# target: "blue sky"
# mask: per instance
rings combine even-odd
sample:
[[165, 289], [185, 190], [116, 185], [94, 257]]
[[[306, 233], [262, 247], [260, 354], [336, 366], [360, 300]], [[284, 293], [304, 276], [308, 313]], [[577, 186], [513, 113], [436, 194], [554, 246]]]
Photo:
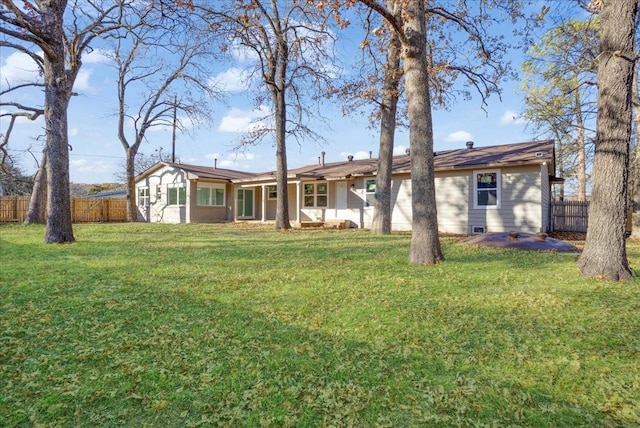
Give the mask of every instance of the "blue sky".
[[[82, 69], [74, 87], [78, 95], [72, 98], [69, 111], [70, 177], [73, 183], [102, 183], [115, 181], [114, 176], [123, 169], [124, 161], [124, 150], [117, 137], [115, 77], [106, 57], [97, 48], [92, 54], [85, 55]], [[236, 57], [231, 60], [211, 65], [211, 78], [228, 90], [228, 102], [214, 104], [209, 125], [196, 127], [190, 133], [177, 135], [176, 155], [184, 164], [213, 165], [215, 158], [219, 167], [256, 172], [275, 170], [275, 150], [269, 140], [238, 152], [232, 150], [251, 120], [259, 116], [242, 84], [243, 58]], [[521, 95], [516, 93], [519, 82], [510, 82], [503, 86], [502, 101], [495, 94], [490, 97], [484, 111], [478, 96], [470, 100], [457, 99], [448, 111], [434, 111], [433, 120], [435, 151], [464, 147], [465, 142], [471, 140], [478, 146], [512, 143], [529, 140], [533, 137], [523, 121], [518, 119], [523, 107]], [[361, 113], [346, 117], [341, 114], [341, 109], [326, 105], [326, 113], [330, 118], [330, 128], [321, 123], [313, 129], [324, 136], [326, 143], [303, 142], [300, 146], [295, 140], [288, 141], [288, 167], [293, 168], [317, 162], [321, 151], [326, 152], [325, 162], [345, 160], [349, 154], [359, 158], [369, 157], [370, 150], [377, 158], [378, 144], [378, 129], [369, 129], [367, 118]], [[33, 139], [43, 132], [44, 121], [19, 120], [13, 132], [10, 148], [22, 170], [30, 175], [35, 170], [36, 164], [28, 149], [40, 158], [41, 144]], [[2, 87], [8, 83], [13, 85], [39, 78], [29, 57], [6, 48], [0, 48], [0, 78]], [[151, 131], [139, 151], [148, 154], [161, 147], [165, 153], [171, 150], [171, 129]], [[23, 91], [17, 99], [26, 104], [41, 105], [41, 91]], [[408, 145], [408, 131], [398, 130], [396, 137], [396, 154], [404, 153]], [[514, 67], [519, 68], [520, 54], [513, 52]], [[0, 122], [1, 132], [5, 131], [8, 122], [4, 120]]]

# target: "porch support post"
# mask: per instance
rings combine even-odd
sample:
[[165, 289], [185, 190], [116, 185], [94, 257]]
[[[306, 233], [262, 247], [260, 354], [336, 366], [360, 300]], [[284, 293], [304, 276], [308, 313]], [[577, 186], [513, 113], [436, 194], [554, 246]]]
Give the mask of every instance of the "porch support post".
[[296, 184], [296, 221], [298, 225], [299, 227], [301, 223], [301, 215], [300, 217], [301, 211], [301, 181], [297, 181]]
[[266, 203], [267, 195], [266, 191], [267, 187], [264, 183], [261, 187], [262, 191], [261, 206], [261, 221], [263, 224], [266, 220]]
[[233, 216], [233, 219], [234, 223], [238, 221], [237, 214], [237, 205], [238, 207], [237, 198], [237, 189], [236, 185], [232, 185], [232, 203], [231, 208]]

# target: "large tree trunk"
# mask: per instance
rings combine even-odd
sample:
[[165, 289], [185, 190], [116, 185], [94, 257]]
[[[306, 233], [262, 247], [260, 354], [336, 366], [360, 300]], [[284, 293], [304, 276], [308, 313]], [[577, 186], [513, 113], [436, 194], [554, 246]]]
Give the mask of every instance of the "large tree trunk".
[[403, 31], [407, 38], [407, 43], [402, 46], [410, 132], [411, 181], [412, 197], [412, 234], [410, 254], [410, 262], [415, 264], [432, 265], [444, 259], [439, 242], [435, 191], [435, 177], [433, 151], [433, 136], [429, 84], [429, 73], [426, 56], [425, 6], [423, 0], [408, 0], [405, 7], [403, 19]]
[[633, 77], [632, 111], [633, 113], [633, 128], [635, 139], [632, 161], [632, 165], [630, 169], [632, 175], [630, 178], [631, 187], [630, 192], [633, 206], [632, 223], [632, 230], [631, 239], [640, 239], [640, 146], [640, 95], [638, 83], [638, 67], [636, 66]]
[[135, 145], [125, 149], [126, 157], [126, 189], [127, 191], [126, 196], [127, 202], [126, 204], [127, 208], [126, 214], [127, 218], [127, 222], [138, 222], [135, 187], [135, 157], [137, 153], [137, 147], [140, 145]]
[[392, 170], [394, 142], [396, 123], [397, 106], [399, 95], [399, 85], [402, 73], [400, 66], [400, 60], [401, 46], [399, 38], [395, 32], [390, 32], [390, 36], [384, 72], [384, 85], [382, 103], [380, 108], [381, 116], [379, 151], [377, 166], [376, 186], [374, 202], [374, 213], [372, 221], [371, 232], [381, 234], [389, 234], [391, 230], [392, 209], [391, 198]]
[[47, 184], [46, 186], [47, 174], [47, 165], [46, 148], [43, 152], [41, 162], [35, 177], [34, 180], [34, 184], [30, 198], [29, 209], [25, 219], [24, 224], [39, 224], [44, 223], [45, 215]]
[[67, 1], [41, 2], [41, 15], [43, 25], [50, 38], [50, 48], [44, 54], [45, 108], [46, 148], [46, 154], [48, 162], [47, 175], [47, 218], [44, 243], [70, 243], [75, 241], [72, 226], [69, 171], [69, 156], [67, 112], [72, 84], [65, 70], [65, 57], [63, 29], [62, 23]]
[[593, 186], [589, 217], [589, 223], [584, 250], [578, 262], [582, 274], [589, 277], [602, 277], [614, 280], [629, 279], [631, 275], [626, 253], [625, 241], [627, 177], [628, 173], [629, 149], [631, 134], [631, 96], [634, 65], [634, 50], [636, 2], [632, 0], [610, 0], [602, 2], [599, 63], [598, 68], [598, 108], [595, 157], [593, 167]]

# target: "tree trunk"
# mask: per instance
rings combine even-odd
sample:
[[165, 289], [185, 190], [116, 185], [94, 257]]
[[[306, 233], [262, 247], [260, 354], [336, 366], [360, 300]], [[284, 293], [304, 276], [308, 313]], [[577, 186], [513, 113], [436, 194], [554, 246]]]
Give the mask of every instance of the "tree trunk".
[[40, 166], [34, 179], [34, 184], [30, 198], [29, 209], [25, 219], [24, 224], [40, 224], [44, 223], [46, 202], [47, 187], [46, 183], [47, 177], [47, 165], [46, 148], [43, 152]]
[[65, 54], [63, 30], [63, 16], [67, 1], [41, 3], [41, 15], [43, 25], [50, 38], [49, 49], [44, 54], [45, 109], [46, 153], [48, 163], [47, 174], [47, 218], [44, 243], [70, 243], [75, 241], [72, 227], [69, 170], [69, 153], [67, 112], [71, 91], [72, 81], [68, 78], [65, 68]]
[[391, 230], [392, 211], [391, 194], [393, 154], [396, 123], [397, 106], [399, 95], [398, 89], [402, 73], [400, 66], [400, 60], [401, 46], [399, 38], [395, 32], [390, 32], [390, 37], [384, 72], [384, 85], [382, 103], [380, 108], [381, 118], [380, 138], [374, 204], [374, 213], [372, 221], [371, 232], [381, 234], [389, 234]]
[[281, 39], [284, 37], [279, 31], [278, 50], [278, 55], [275, 66], [275, 70], [276, 84], [271, 87], [275, 108], [275, 127], [276, 149], [276, 189], [277, 195], [275, 229], [291, 229], [289, 216], [288, 201], [288, 194], [286, 136], [286, 121], [287, 115], [286, 90], [286, 74], [288, 58], [286, 41]]
[[631, 187], [630, 192], [632, 200], [632, 206], [633, 210], [632, 219], [632, 231], [631, 238], [636, 239], [640, 239], [640, 150], [639, 146], [640, 140], [640, 95], [638, 83], [638, 68], [634, 69], [633, 82], [632, 106], [633, 118], [632, 122], [635, 139], [632, 161], [632, 165], [630, 169], [632, 175], [630, 178]]
[[126, 157], [126, 200], [127, 198], [126, 207], [126, 212], [127, 222], [138, 222], [135, 187], [135, 157], [137, 153], [138, 144], [125, 149]]
[[444, 259], [439, 241], [435, 192], [435, 177], [433, 151], [433, 136], [429, 84], [429, 73], [426, 56], [425, 6], [423, 0], [408, 0], [405, 7], [403, 19], [403, 30], [408, 42], [403, 43], [403, 61], [408, 108], [410, 140], [412, 206], [412, 234], [410, 254], [410, 262], [415, 264], [432, 265]]
[[631, 99], [633, 71], [636, 2], [631, 0], [610, 0], [603, 3], [601, 15], [600, 49], [598, 71], [598, 108], [595, 156], [593, 166], [593, 188], [589, 216], [589, 223], [584, 250], [578, 262], [582, 275], [590, 277], [602, 277], [612, 280], [623, 280], [632, 277], [627, 258], [625, 245], [626, 201], [629, 149], [631, 134]]

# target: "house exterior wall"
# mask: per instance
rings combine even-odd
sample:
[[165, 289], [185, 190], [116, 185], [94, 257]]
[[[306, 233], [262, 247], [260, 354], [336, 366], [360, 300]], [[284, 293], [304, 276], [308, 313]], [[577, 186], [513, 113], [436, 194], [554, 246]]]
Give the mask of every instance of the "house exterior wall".
[[[499, 172], [500, 180], [500, 203], [498, 207], [474, 207], [474, 170], [453, 171], [436, 173], [435, 183], [439, 230], [444, 233], [471, 234], [473, 226], [483, 227], [486, 232], [501, 232], [515, 230], [523, 232], [534, 233], [547, 230], [544, 220], [548, 207], [544, 206], [544, 194], [548, 192], [548, 182], [544, 183], [540, 167], [535, 165], [526, 167], [490, 169]], [[411, 181], [409, 174], [393, 176], [392, 185], [392, 230], [397, 231], [409, 231], [412, 227]], [[337, 218], [351, 220], [354, 227], [371, 228], [373, 209], [364, 207], [365, 193], [365, 183], [370, 177], [355, 180], [355, 188], [349, 192], [348, 209], [336, 214]]]
[[[185, 172], [181, 169], [166, 166], [136, 182], [136, 202], [138, 210], [138, 217], [139, 221], [170, 223], [187, 223], [191, 222], [208, 223], [228, 221], [232, 219], [232, 209], [234, 202], [234, 195], [231, 184], [223, 182], [188, 180]], [[225, 188], [225, 207], [210, 207], [198, 206], [196, 189], [200, 184], [206, 186], [221, 186]], [[168, 188], [173, 187], [179, 187], [184, 186], [186, 190], [186, 203], [181, 205], [169, 205]], [[141, 187], [147, 187], [149, 191], [149, 206], [141, 206], [138, 196]]]
[[[233, 220], [233, 208], [235, 200], [235, 195], [233, 191], [233, 186], [229, 183], [218, 182], [202, 180], [190, 180], [188, 190], [189, 211], [188, 222], [201, 223], [213, 223], [229, 221]], [[197, 188], [202, 186], [207, 187], [211, 186], [225, 189], [225, 206], [199, 206], [197, 199]]]
[[[186, 173], [179, 169], [166, 166], [136, 183], [136, 201], [138, 209], [138, 216], [139, 220], [149, 222], [176, 223], [182, 223], [187, 222], [188, 217], [187, 212], [187, 208], [189, 204], [189, 196], [187, 191], [187, 199], [185, 205], [168, 205], [168, 186], [186, 186], [187, 182]], [[149, 203], [146, 207], [141, 205], [138, 197], [140, 188], [147, 187], [149, 190]]]

